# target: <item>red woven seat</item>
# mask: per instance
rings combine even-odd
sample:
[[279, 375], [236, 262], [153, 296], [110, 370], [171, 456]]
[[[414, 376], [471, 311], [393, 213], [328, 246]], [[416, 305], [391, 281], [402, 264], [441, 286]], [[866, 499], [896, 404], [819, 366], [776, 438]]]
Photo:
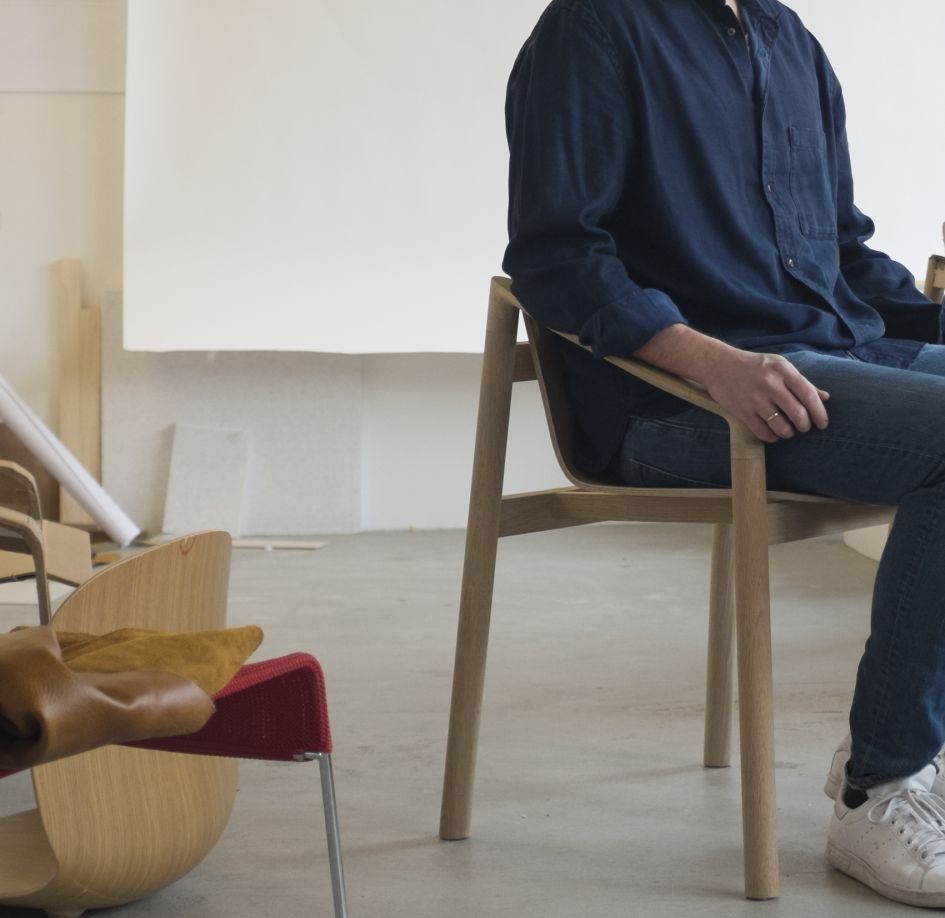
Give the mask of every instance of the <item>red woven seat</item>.
[[294, 653], [272, 660], [244, 665], [228, 685], [215, 695], [216, 711], [201, 730], [193, 734], [128, 743], [138, 747], [205, 755], [213, 755], [271, 760], [293, 760], [310, 753], [331, 753], [332, 745], [323, 672], [317, 660], [309, 654]]

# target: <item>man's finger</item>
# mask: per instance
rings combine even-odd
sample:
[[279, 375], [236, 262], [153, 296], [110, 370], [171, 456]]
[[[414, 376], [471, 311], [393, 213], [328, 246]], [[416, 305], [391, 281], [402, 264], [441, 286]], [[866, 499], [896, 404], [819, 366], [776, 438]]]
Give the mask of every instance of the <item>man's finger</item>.
[[[795, 396], [788, 384], [789, 380], [785, 380], [783, 384], [776, 385], [772, 397], [772, 401], [766, 404], [767, 409], [758, 411], [765, 419], [773, 412], [777, 411], [780, 417], [772, 420], [769, 425], [782, 438], [792, 437], [795, 431], [805, 433], [811, 429], [811, 421], [806, 405]], [[774, 407], [767, 408], [772, 402]], [[786, 427], [790, 427], [790, 431], [786, 431]]]
[[797, 431], [804, 433], [810, 430], [812, 422], [806, 405], [798, 400], [790, 390], [786, 390], [778, 401], [781, 412], [790, 422]]
[[821, 394], [823, 391], [816, 388], [801, 375], [788, 381], [788, 386], [793, 395], [802, 403], [810, 420], [819, 430], [828, 427], [828, 417]]
[[[756, 413], [766, 427], [779, 439], [788, 439], [794, 436], [796, 424], [795, 419], [798, 415], [798, 407], [806, 418], [806, 413], [786, 390], [782, 390], [779, 394], [770, 400], [763, 401], [760, 406], [756, 408]], [[801, 423], [804, 423], [804, 419], [800, 418]]]
[[783, 412], [779, 412], [778, 416], [766, 422], [769, 428], [781, 439], [790, 439], [795, 435], [796, 429], [793, 420], [789, 420], [788, 416]]

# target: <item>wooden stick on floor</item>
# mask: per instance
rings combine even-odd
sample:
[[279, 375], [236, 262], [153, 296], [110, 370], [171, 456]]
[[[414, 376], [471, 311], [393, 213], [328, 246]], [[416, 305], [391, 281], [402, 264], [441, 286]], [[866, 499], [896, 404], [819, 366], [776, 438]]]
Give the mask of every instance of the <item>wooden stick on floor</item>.
[[[64, 260], [54, 263], [54, 276], [58, 310], [60, 346], [60, 388], [59, 438], [95, 480], [101, 480], [101, 311], [98, 306], [83, 306], [81, 296], [81, 263], [76, 260]], [[94, 521], [70, 493], [60, 488], [60, 519], [66, 523], [88, 524]]]

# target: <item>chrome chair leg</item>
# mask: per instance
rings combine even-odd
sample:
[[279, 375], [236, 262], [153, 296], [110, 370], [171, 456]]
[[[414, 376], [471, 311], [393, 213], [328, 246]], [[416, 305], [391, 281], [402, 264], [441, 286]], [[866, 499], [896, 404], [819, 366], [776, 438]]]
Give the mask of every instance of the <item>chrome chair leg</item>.
[[304, 753], [296, 758], [305, 761], [317, 760], [319, 765], [323, 806], [324, 811], [328, 852], [332, 886], [335, 918], [348, 918], [347, 901], [335, 795], [331, 757], [330, 753]]

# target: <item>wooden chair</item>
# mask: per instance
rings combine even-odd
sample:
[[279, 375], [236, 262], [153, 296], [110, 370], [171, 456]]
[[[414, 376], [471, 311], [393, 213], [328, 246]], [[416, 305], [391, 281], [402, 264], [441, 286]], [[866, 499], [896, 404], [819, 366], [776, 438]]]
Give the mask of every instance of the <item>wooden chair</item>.
[[[733, 621], [737, 639], [745, 893], [751, 900], [777, 897], [779, 884], [774, 758], [772, 660], [769, 603], [768, 545], [889, 522], [894, 508], [851, 504], [817, 496], [766, 491], [764, 445], [697, 386], [635, 360], [610, 358], [612, 364], [670, 393], [724, 418], [730, 426], [732, 489], [647, 489], [616, 486], [585, 476], [574, 467], [571, 448], [574, 421], [564, 394], [551, 333], [525, 315], [529, 344], [516, 344], [520, 307], [506, 278], [494, 278], [491, 286], [463, 576], [440, 829], [442, 839], [463, 839], [470, 834], [473, 786], [498, 538], [506, 536], [605, 521], [661, 521], [713, 523], [704, 762], [709, 768], [729, 765], [732, 706]], [[513, 382], [538, 379], [556, 455], [572, 487], [503, 496], [502, 485]]]
[[[117, 905], [141, 898], [186, 874], [209, 852], [226, 825], [235, 799], [237, 766], [234, 760], [109, 746], [32, 769], [36, 808], [0, 820], [0, 904], [46, 909], [50, 916], [79, 916], [87, 908]], [[210, 532], [172, 541], [117, 562], [93, 576], [65, 600], [51, 620], [57, 630], [103, 634], [126, 626], [179, 632], [224, 628], [231, 540], [225, 532]], [[43, 568], [42, 544], [31, 532], [27, 514], [14, 521], [29, 541], [40, 572]]]

